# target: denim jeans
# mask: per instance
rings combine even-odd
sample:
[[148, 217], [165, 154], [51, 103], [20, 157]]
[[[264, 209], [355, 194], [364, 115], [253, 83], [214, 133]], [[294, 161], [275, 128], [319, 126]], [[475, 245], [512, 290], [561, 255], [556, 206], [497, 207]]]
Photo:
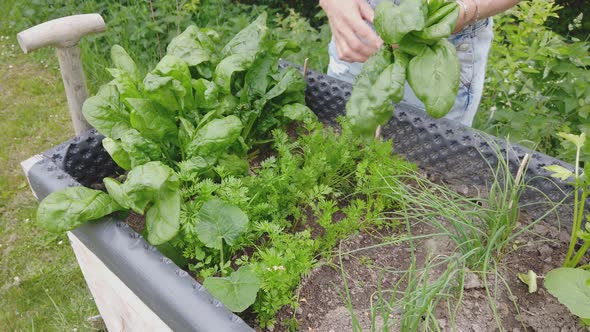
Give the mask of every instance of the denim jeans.
[[[491, 18], [486, 18], [466, 27], [460, 32], [449, 37], [449, 41], [455, 46], [461, 66], [460, 84], [457, 97], [452, 108], [445, 118], [459, 122], [467, 126], [471, 127], [481, 99], [485, 77], [486, 65], [493, 35], [493, 22]], [[357, 75], [361, 72], [363, 64], [358, 62], [350, 63], [339, 59], [336, 49], [334, 39], [329, 44], [330, 60], [327, 75], [352, 83]], [[403, 102], [424, 110], [424, 105], [417, 97], [406, 81]]]

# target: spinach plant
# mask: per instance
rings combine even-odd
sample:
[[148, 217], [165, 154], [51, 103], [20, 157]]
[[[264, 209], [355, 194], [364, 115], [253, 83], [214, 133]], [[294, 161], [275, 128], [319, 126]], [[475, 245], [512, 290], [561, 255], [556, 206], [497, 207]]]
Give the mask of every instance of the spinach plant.
[[[96, 219], [117, 209], [131, 209], [146, 216], [148, 239], [152, 244], [161, 244], [174, 237], [179, 228], [180, 198], [171, 194], [178, 189], [177, 171], [192, 172], [204, 177], [216, 177], [215, 170], [222, 170], [226, 174], [245, 174], [248, 169], [247, 153], [258, 140], [267, 139], [269, 130], [292, 121], [294, 111], [302, 112], [309, 111], [304, 104], [305, 82], [301, 73], [294, 68], [278, 72], [278, 60], [284, 52], [297, 49], [297, 45], [289, 41], [267, 41], [266, 14], [262, 14], [221, 48], [217, 44], [220, 36], [214, 31], [190, 26], [168, 45], [166, 56], [143, 78], [135, 62], [121, 46], [112, 46], [111, 55], [114, 67], [108, 70], [114, 78], [84, 103], [83, 112], [89, 123], [105, 136], [102, 144], [118, 165], [129, 172], [127, 181], [122, 185], [111, 179], [104, 179], [111, 198], [86, 190], [69, 191], [66, 195], [55, 194], [39, 209], [40, 221], [52, 230], [61, 231], [72, 229], [85, 220]], [[49, 203], [53, 200], [60, 201], [59, 197], [78, 200], [94, 212], [74, 210], [74, 206], [61, 214], [67, 219], [54, 218], [59, 205]]]
[[[346, 108], [347, 115], [356, 132], [368, 135], [372, 134], [378, 126], [387, 123], [394, 111], [392, 102], [400, 102], [404, 95], [404, 88], [406, 80], [419, 98], [425, 104], [426, 111], [431, 117], [440, 118], [447, 114], [452, 107], [458, 92], [460, 76], [460, 65], [455, 49], [446, 38], [450, 35], [455, 27], [459, 12], [459, 8], [456, 2], [416, 0], [402, 0], [399, 6], [390, 1], [382, 1], [376, 9], [374, 22], [376, 30], [386, 45], [367, 60], [361, 73], [354, 84], [352, 94]], [[391, 45], [397, 45], [398, 49], [392, 50]]]

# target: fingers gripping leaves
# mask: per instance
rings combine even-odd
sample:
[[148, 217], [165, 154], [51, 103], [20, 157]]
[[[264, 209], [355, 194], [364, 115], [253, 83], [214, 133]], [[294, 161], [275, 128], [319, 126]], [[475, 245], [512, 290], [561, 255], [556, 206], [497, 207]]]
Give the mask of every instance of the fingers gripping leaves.
[[352, 95], [346, 108], [348, 117], [356, 132], [365, 135], [372, 135], [378, 126], [387, 123], [393, 114], [393, 102], [400, 102], [404, 94], [404, 87], [406, 79], [420, 100], [424, 103], [427, 113], [434, 118], [440, 118], [446, 115], [452, 107], [458, 92], [460, 77], [460, 65], [455, 49], [446, 39], [452, 33], [459, 15], [459, 8], [456, 2], [416, 0], [402, 0], [399, 6], [386, 0], [375, 9], [375, 28], [386, 44], [400, 46], [394, 51], [389, 47], [384, 47], [368, 59], [354, 85]]

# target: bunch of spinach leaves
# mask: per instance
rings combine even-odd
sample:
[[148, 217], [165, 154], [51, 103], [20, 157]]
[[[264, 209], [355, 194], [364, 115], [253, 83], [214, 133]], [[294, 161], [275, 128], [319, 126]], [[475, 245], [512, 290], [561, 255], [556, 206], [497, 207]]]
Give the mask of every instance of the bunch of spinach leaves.
[[[441, 0], [402, 0], [398, 6], [389, 1], [382, 1], [376, 9], [374, 22], [376, 30], [386, 45], [367, 60], [360, 74], [354, 84], [352, 94], [346, 107], [347, 115], [356, 132], [367, 135], [374, 133], [377, 127], [386, 123], [391, 118], [394, 109], [392, 102], [400, 102], [404, 95], [404, 90], [406, 79], [417, 96], [424, 104], [427, 112], [431, 117], [440, 118], [447, 114], [452, 107], [458, 92], [460, 76], [460, 65], [454, 46], [446, 39], [454, 30], [459, 13], [458, 3]], [[398, 49], [392, 50], [391, 45], [397, 45]]]

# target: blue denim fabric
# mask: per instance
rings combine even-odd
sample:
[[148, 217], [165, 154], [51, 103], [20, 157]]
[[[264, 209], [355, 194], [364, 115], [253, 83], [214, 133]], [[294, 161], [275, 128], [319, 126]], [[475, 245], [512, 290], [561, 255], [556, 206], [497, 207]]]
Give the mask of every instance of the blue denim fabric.
[[[493, 37], [493, 22], [491, 18], [486, 18], [466, 27], [460, 32], [449, 37], [449, 41], [455, 46], [461, 65], [461, 81], [457, 98], [454, 105], [445, 118], [457, 121], [467, 126], [471, 127], [481, 99], [485, 77], [487, 59]], [[329, 51], [330, 59], [327, 74], [333, 77], [352, 83], [357, 75], [361, 72], [363, 64], [358, 62], [350, 63], [339, 59], [336, 49], [334, 39], [329, 43]], [[406, 81], [405, 89], [404, 102], [424, 110], [424, 105], [416, 96]]]

